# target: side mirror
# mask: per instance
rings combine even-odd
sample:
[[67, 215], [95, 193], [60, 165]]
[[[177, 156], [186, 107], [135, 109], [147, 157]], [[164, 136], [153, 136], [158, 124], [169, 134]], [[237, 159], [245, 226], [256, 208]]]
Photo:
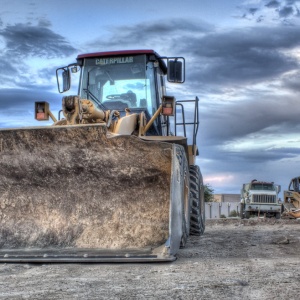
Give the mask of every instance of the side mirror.
[[245, 186], [245, 184], [243, 184], [242, 191], [245, 192], [246, 191]]
[[281, 191], [281, 185], [278, 185], [277, 188], [277, 193], [280, 193]]
[[56, 74], [57, 80], [58, 89], [59, 93], [62, 93], [69, 90], [71, 86], [71, 79], [70, 72], [68, 67], [64, 67], [56, 70]]
[[167, 78], [169, 82], [178, 83], [183, 83], [185, 80], [185, 61], [183, 57], [180, 57], [176, 58], [168, 58], [167, 65]]

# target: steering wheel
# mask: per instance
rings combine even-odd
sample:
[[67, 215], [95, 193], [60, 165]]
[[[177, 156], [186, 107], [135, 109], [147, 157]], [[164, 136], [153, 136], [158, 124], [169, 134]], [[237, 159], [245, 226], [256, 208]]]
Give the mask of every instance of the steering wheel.
[[112, 95], [107, 95], [106, 98], [110, 100], [122, 100], [120, 99], [126, 100], [130, 100], [130, 97], [126, 94], [110, 94]]

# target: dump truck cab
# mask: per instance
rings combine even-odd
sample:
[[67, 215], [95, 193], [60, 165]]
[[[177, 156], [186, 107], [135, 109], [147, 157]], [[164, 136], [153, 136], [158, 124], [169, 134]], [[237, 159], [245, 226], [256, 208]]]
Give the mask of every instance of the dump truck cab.
[[250, 218], [250, 216], [262, 216], [265, 214], [268, 216], [275, 216], [278, 220], [281, 215], [282, 203], [278, 195], [280, 191], [280, 186], [275, 184], [271, 182], [253, 180], [247, 184], [243, 184], [241, 192], [241, 207], [240, 212], [241, 218]]

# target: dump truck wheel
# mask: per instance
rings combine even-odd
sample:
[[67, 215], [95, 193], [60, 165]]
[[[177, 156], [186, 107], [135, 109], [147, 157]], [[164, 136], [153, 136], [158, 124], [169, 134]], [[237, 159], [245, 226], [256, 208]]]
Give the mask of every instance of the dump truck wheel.
[[205, 227], [205, 212], [204, 193], [202, 180], [202, 176], [200, 170], [198, 166], [190, 166], [190, 184], [191, 204], [190, 227], [190, 235], [200, 235], [204, 233]]
[[248, 219], [250, 218], [250, 213], [251, 212], [247, 211], [245, 213], [245, 218]]
[[183, 230], [180, 246], [180, 248], [184, 248], [186, 244], [188, 238], [188, 234], [186, 230], [186, 221], [184, 215], [183, 216]]
[[241, 204], [240, 213], [240, 218], [243, 219], [244, 219], [244, 213], [243, 204]]
[[275, 215], [276, 220], [277, 219], [280, 219], [281, 217], [281, 213], [279, 212], [278, 211]]

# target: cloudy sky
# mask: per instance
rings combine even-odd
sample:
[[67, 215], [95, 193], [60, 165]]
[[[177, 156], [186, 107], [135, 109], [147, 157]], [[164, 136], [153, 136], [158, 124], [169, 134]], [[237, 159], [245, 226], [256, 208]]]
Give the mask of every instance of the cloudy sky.
[[217, 193], [239, 193], [242, 184], [253, 179], [273, 181], [287, 188], [290, 179], [300, 175], [300, 138], [299, 134], [300, 124], [300, 0], [189, 0], [183, 1], [109, 0], [62, 0], [0, 0], [1, 7], [0, 16], [0, 128], [41, 125], [33, 119], [33, 101], [48, 101], [55, 115], [61, 106], [61, 96], [57, 91], [55, 75], [56, 68], [74, 62], [78, 53], [128, 49], [153, 49], [163, 56], [184, 56], [186, 60], [186, 81], [183, 85], [169, 86], [168, 93], [175, 95], [177, 99], [193, 99], [197, 95], [200, 99], [200, 117], [201, 121], [198, 139], [200, 154], [197, 162], [201, 167], [205, 183], [210, 184]]

